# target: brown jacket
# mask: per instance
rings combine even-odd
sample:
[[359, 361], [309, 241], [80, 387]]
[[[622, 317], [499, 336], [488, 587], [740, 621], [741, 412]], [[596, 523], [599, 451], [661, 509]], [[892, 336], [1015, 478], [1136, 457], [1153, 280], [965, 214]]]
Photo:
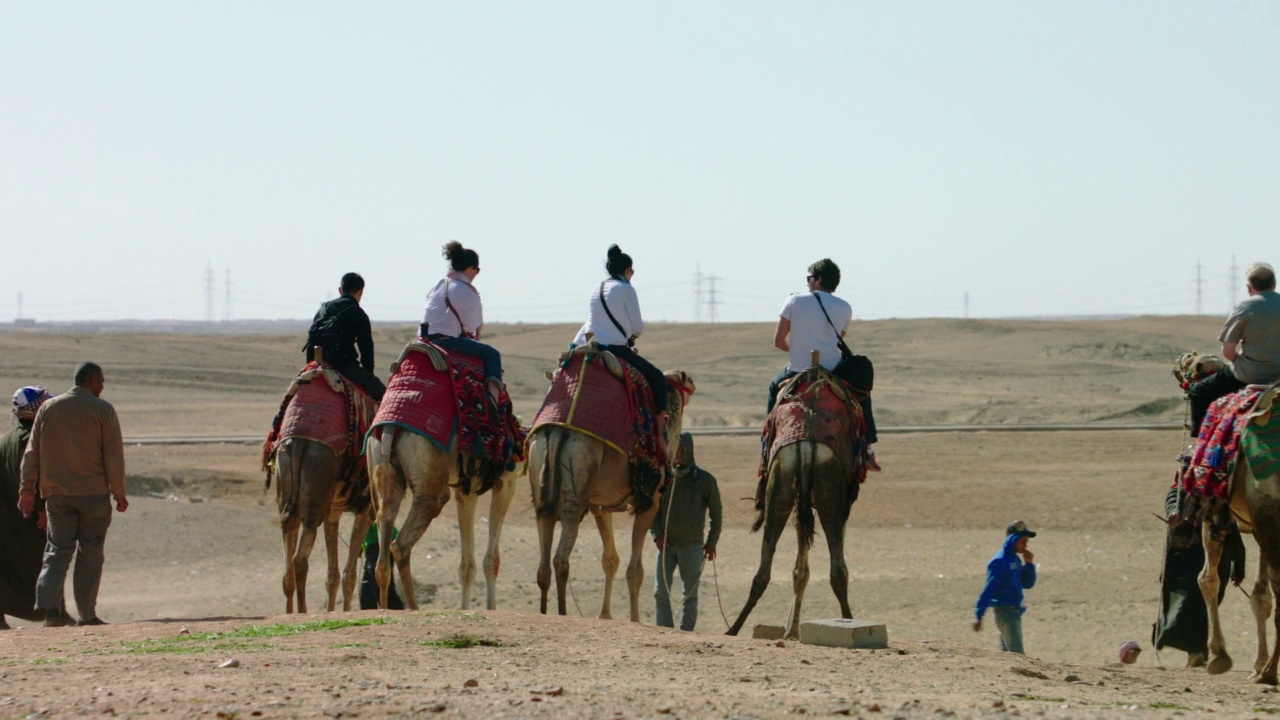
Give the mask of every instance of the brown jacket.
[[77, 496], [110, 494], [118, 499], [125, 497], [125, 468], [122, 435], [116, 412], [110, 403], [95, 396], [88, 388], [76, 387], [68, 392], [48, 400], [37, 413], [21, 467], [21, 494], [33, 494], [38, 484], [42, 496], [46, 498], [54, 495]]

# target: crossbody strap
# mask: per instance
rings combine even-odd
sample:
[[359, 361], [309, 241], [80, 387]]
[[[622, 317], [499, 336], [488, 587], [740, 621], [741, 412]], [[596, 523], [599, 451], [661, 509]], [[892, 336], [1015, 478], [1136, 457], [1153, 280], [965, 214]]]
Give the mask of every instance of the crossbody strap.
[[845, 353], [852, 354], [845, 343], [838, 329], [836, 329], [826, 310], [819, 294], [815, 290], [812, 294], [818, 302], [821, 309], [825, 317], [835, 333], [837, 345], [840, 350]]
[[599, 289], [599, 297], [602, 305], [608, 317], [623, 337], [625, 342], [629, 341], [626, 331], [611, 312], [608, 307], [604, 295], [604, 286], [607, 280], [601, 282]]
[[478, 339], [479, 331], [469, 334], [459, 313], [449, 299], [448, 293], [449, 279], [445, 278], [444, 297], [446, 306], [454, 315], [457, 319], [459, 323], [461, 336], [473, 339]]

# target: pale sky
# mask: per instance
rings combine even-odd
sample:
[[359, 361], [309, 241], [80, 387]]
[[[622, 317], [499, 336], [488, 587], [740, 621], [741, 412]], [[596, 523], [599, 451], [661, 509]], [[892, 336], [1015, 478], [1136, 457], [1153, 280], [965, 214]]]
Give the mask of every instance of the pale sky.
[[215, 270], [215, 318], [224, 318], [228, 268], [233, 318], [308, 318], [349, 269], [366, 277], [365, 307], [374, 320], [418, 320], [427, 288], [446, 271], [439, 247], [454, 238], [481, 254], [480, 288], [490, 322], [582, 321], [611, 242], [633, 255], [642, 310], [650, 321], [696, 319], [694, 273], [715, 277], [718, 320], [773, 322], [788, 293], [803, 290], [806, 266], [828, 255], [845, 271], [839, 290], [860, 318], [948, 316], [970, 317], [1195, 312], [1198, 264], [1203, 312], [1225, 315], [1250, 262], [1280, 260], [1280, 4], [1181, 2], [494, 2], [434, 3], [224, 2], [0, 3], [0, 253], [3, 259], [0, 323], [22, 315], [39, 320], [206, 318], [206, 269]]

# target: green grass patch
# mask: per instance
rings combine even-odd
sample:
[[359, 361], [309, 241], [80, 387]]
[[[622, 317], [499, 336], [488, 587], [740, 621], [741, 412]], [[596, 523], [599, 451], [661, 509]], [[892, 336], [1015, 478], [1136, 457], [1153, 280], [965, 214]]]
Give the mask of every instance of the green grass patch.
[[440, 639], [424, 640], [418, 644], [432, 647], [448, 649], [463, 649], [473, 647], [500, 647], [501, 643], [495, 640], [459, 634]]
[[176, 654], [191, 654], [219, 651], [256, 652], [281, 648], [277, 644], [261, 641], [271, 638], [295, 636], [311, 632], [331, 631], [352, 627], [389, 624], [393, 621], [389, 618], [364, 618], [349, 620], [327, 620], [293, 624], [289, 623], [262, 626], [252, 625], [215, 633], [195, 633], [124, 643], [125, 652], [135, 654], [165, 653]]
[[1192, 710], [1192, 708], [1174, 703], [1170, 702], [1158, 701], [1149, 704], [1148, 707], [1155, 709], [1167, 709], [1188, 711]]
[[426, 617], [431, 618], [455, 618], [467, 620], [484, 621], [489, 618], [482, 613], [466, 611], [435, 611], [426, 613]]

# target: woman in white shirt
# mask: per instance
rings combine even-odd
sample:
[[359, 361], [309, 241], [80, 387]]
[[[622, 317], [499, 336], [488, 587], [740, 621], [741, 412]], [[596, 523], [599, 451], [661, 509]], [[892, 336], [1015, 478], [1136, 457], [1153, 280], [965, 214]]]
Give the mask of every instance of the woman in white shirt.
[[449, 350], [479, 358], [483, 361], [488, 389], [496, 405], [502, 386], [502, 369], [500, 352], [491, 346], [477, 341], [484, 321], [480, 296], [472, 283], [480, 271], [478, 255], [473, 249], [464, 248], [458, 241], [452, 241], [443, 246], [443, 254], [450, 264], [450, 271], [428, 292], [423, 322], [419, 331], [420, 336]]
[[606, 268], [609, 275], [591, 295], [588, 320], [580, 333], [593, 338], [596, 343], [632, 365], [646, 378], [652, 390], [658, 415], [664, 416], [667, 400], [668, 386], [663, 372], [634, 350], [634, 341], [644, 330], [637, 294], [630, 281], [634, 273], [632, 259], [615, 244], [608, 249]]

